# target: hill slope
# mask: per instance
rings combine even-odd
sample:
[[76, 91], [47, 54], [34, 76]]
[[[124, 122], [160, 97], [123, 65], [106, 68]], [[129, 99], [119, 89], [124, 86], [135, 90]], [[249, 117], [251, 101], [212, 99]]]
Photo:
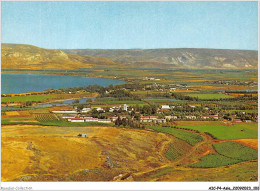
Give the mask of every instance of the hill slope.
[[90, 55], [96, 57], [106, 57], [110, 59], [119, 64], [123, 64], [128, 65], [132, 67], [138, 67], [167, 68], [171, 67], [182, 68], [192, 68], [196, 69], [205, 68], [212, 68], [235, 69], [254, 69], [258, 67], [257, 64], [258, 57], [257, 56], [257, 51], [243, 50], [233, 50], [211, 49], [149, 49], [143, 50], [145, 49], [113, 50], [105, 49], [101, 50], [95, 49], [76, 49], [72, 50], [63, 50], [64, 52], [76, 54], [81, 55]]
[[2, 68], [23, 69], [69, 69], [94, 68], [97, 66], [113, 66], [122, 67], [145, 68], [179, 68], [202, 69], [213, 69], [217, 68], [222, 69], [256, 69], [258, 66], [258, 58], [257, 51], [241, 50], [200, 49], [123, 49], [115, 50], [117, 49], [75, 49], [67, 50], [45, 49], [30, 45], [14, 44], [2, 44], [1, 52], [2, 50], [1, 58]]
[[4, 44], [3, 42], [1, 49], [2, 55], [1, 53], [1, 58], [2, 68], [25, 69], [71, 69], [90, 68], [96, 65], [115, 65], [114, 62], [106, 58], [99, 58], [90, 56], [82, 55], [77, 55], [66, 53], [60, 50], [52, 49], [45, 49], [30, 45], [16, 44]]

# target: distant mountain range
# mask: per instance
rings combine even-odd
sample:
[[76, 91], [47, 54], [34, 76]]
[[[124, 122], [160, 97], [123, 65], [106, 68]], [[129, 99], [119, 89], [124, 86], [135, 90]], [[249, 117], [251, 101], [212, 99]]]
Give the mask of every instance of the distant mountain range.
[[87, 68], [91, 68], [96, 65], [118, 65], [111, 60], [105, 58], [100, 58], [84, 55], [79, 55], [63, 52], [65, 51], [54, 49], [45, 49], [30, 45], [16, 44], [6, 44], [2, 43], [1, 52], [1, 64], [2, 68], [19, 69], [74, 69]]
[[236, 50], [214, 49], [191, 49], [185, 48], [183, 49], [134, 49], [124, 50], [120, 49], [116, 50], [103, 49], [80, 49], [62, 50], [67, 53], [71, 53], [81, 55], [89, 55], [95, 57], [105, 57], [110, 59], [119, 64], [127, 65], [131, 67], [147, 67], [158, 68], [162, 67], [165, 68], [169, 67], [184, 68], [192, 68], [196, 69], [203, 68], [221, 68], [225, 69], [240, 68], [246, 69], [247, 68], [258, 68], [258, 58], [257, 51], [243, 50]]
[[2, 68], [40, 69], [69, 69], [94, 68], [97, 66], [109, 66], [144, 68], [179, 68], [202, 69], [258, 69], [258, 55], [257, 51], [245, 50], [206, 49], [191, 49], [187, 48], [181, 49], [66, 49], [62, 50], [52, 49], [45, 49], [30, 45], [14, 44], [2, 44], [2, 53], [1, 58], [2, 64]]

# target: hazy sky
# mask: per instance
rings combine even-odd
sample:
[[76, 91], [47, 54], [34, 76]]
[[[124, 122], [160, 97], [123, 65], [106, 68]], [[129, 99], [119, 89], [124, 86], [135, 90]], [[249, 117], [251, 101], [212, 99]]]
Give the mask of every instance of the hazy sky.
[[105, 49], [148, 48], [210, 48], [233, 49], [244, 49], [257, 50], [258, 44], [257, 36], [258, 26], [258, 13], [257, 2], [2, 2], [2, 13], [1, 34], [2, 42], [7, 43], [15, 43], [30, 44], [45, 48], [101, 48]]

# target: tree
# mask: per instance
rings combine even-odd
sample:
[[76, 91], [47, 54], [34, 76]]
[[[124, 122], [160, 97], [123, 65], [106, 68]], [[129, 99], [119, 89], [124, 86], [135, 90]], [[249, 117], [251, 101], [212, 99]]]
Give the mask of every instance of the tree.
[[91, 103], [92, 101], [89, 97], [86, 101], [87, 103]]
[[138, 121], [140, 121], [140, 113], [136, 113], [134, 116], [134, 118]]
[[123, 120], [122, 118], [122, 124], [124, 127], [127, 126], [127, 121], [125, 117]]
[[152, 111], [152, 108], [148, 105], [144, 105], [142, 111], [143, 109], [143, 113], [146, 115], [151, 115]]
[[26, 106], [32, 106], [32, 102], [30, 101], [26, 101]]
[[151, 112], [152, 114], [156, 114], [157, 112], [158, 107], [155, 105], [151, 105]]
[[77, 108], [77, 112], [80, 112], [84, 107], [84, 105], [80, 104], [82, 105], [78, 105]]
[[77, 99], [72, 102], [74, 104], [78, 104], [79, 102], [79, 100]]
[[122, 121], [120, 117], [118, 116], [117, 120], [115, 121], [115, 125], [118, 126], [120, 126], [122, 123]]
[[140, 109], [138, 104], [136, 104], [134, 108], [135, 113], [136, 112], [141, 110]]
[[95, 107], [94, 110], [93, 108], [91, 112], [93, 117], [97, 117], [99, 113]]
[[110, 108], [111, 107], [106, 107], [105, 110], [107, 112], [109, 112]]

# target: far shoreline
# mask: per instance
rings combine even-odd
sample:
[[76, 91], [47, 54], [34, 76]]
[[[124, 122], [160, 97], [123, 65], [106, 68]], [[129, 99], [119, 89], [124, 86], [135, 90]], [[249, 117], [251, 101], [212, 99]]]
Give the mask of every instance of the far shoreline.
[[[124, 78], [124, 80], [119, 78], [114, 78], [111, 76], [89, 76], [83, 75], [71, 74], [67, 74], [67, 75], [59, 73], [56, 74], [52, 73], [56, 71], [54, 71], [50, 73], [43, 73], [40, 71], [36, 71], [32, 70], [28, 72], [21, 70], [20, 72], [19, 69], [15, 69], [14, 71], [5, 71], [1, 70], [1, 73], [10, 74], [21, 74], [38, 75], [47, 75], [64, 76], [75, 76], [89, 78], [95, 78], [110, 79], [124, 82], [124, 85], [126, 82]], [[32, 92], [10, 93], [11, 94], [6, 93], [3, 93], [1, 90], [1, 94], [13, 96], [17, 95], [20, 96], [25, 96], [29, 94], [29, 95], [36, 94], [42, 94], [48, 91], [48, 89], [45, 90]], [[73, 87], [68, 87], [71, 88], [77, 87], [75, 86]], [[56, 90], [58, 89], [53, 89]], [[42, 71], [44, 71], [43, 69]], [[105, 85], [104, 87], [106, 87]]]

